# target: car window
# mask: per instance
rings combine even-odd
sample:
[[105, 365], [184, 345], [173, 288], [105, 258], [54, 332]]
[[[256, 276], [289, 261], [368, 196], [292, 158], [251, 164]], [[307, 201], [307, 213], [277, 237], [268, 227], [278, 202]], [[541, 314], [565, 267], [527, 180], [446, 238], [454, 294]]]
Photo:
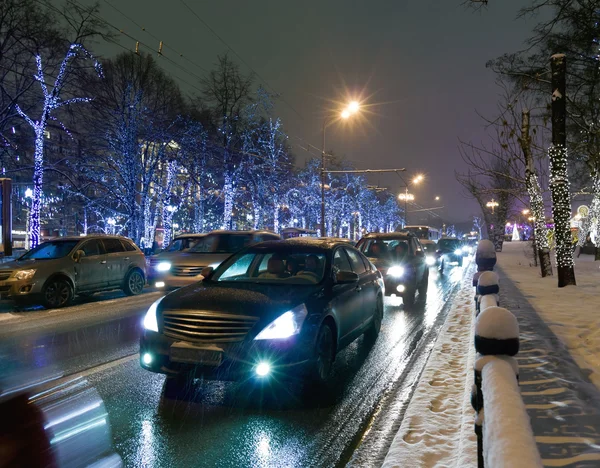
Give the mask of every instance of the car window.
[[125, 240], [121, 240], [122, 243], [126, 251], [136, 251], [136, 249], [134, 245], [129, 241]]
[[167, 247], [166, 251], [169, 252], [176, 252], [182, 250], [183, 244], [183, 239], [178, 239], [174, 241]]
[[117, 253], [125, 251], [119, 239], [115, 239], [111, 238], [109, 239], [103, 239], [102, 241], [104, 245], [106, 253], [110, 254], [113, 253]]
[[356, 274], [361, 275], [366, 272], [366, 268], [360, 256], [356, 251], [349, 249], [344, 249], [350, 258], [352, 269]]
[[220, 276], [219, 281], [223, 281], [229, 279], [233, 279], [234, 277], [247, 276], [247, 273], [250, 266], [256, 255], [250, 254], [246, 254], [241, 257], [230, 267]]
[[41, 260], [46, 259], [55, 259], [64, 257], [69, 254], [74, 247], [80, 242], [79, 240], [71, 241], [51, 241], [45, 242], [30, 250], [20, 257], [21, 260], [30, 259], [37, 259]]
[[336, 274], [340, 271], [353, 271], [349, 261], [348, 257], [342, 248], [338, 248], [335, 252], [333, 259], [334, 274]]
[[91, 240], [86, 242], [81, 246], [80, 250], [84, 250], [83, 251], [87, 257], [92, 256], [97, 256], [101, 254], [102, 253], [102, 249], [99, 241], [97, 240]]

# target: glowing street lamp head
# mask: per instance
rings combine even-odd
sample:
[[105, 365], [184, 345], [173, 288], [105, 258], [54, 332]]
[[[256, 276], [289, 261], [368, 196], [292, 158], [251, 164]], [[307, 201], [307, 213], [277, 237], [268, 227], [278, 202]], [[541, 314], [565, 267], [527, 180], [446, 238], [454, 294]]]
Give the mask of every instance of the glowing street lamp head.
[[418, 175], [413, 179], [413, 183], [417, 184], [423, 180], [423, 175], [420, 174]]
[[357, 101], [351, 101], [348, 106], [347, 110], [351, 113], [357, 113], [360, 108], [360, 103]]
[[435, 199], [435, 201], [439, 201], [440, 200], [440, 196], [436, 196]]
[[523, 215], [526, 215], [530, 213], [530, 210], [528, 209], [524, 209], [522, 212]]
[[341, 113], [341, 117], [344, 119], [348, 119], [351, 115], [351, 111], [347, 109], [344, 109]]

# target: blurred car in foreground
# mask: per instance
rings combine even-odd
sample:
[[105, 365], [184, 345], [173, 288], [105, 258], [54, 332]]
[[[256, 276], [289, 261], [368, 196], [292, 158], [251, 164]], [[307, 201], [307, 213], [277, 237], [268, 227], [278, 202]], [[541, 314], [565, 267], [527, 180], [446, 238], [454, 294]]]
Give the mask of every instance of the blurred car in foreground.
[[266, 242], [247, 248], [228, 259], [215, 270], [207, 268], [202, 282], [178, 290], [153, 303], [144, 319], [144, 330], [140, 345], [140, 365], [149, 371], [167, 374], [167, 389], [181, 389], [196, 376], [207, 379], [230, 380], [304, 378], [318, 385], [328, 383], [336, 354], [363, 333], [374, 339], [378, 335], [383, 317], [383, 281], [380, 274], [360, 252], [346, 243], [305, 238], [301, 241], [291, 240]]
[[65, 382], [49, 381], [37, 384], [28, 383], [16, 388], [3, 388], [0, 392], [0, 467], [74, 467], [91, 466], [99, 468], [122, 467], [122, 459], [113, 451], [109, 419], [102, 400], [98, 393], [85, 379], [76, 378]]
[[386, 295], [398, 295], [402, 297], [405, 305], [411, 307], [415, 302], [417, 290], [421, 301], [425, 301], [428, 287], [429, 270], [427, 266], [424, 251], [419, 241], [415, 235], [407, 231], [402, 232], [382, 233], [370, 233], [363, 237], [357, 245], [358, 249], [367, 256], [382, 274], [384, 278]]
[[151, 285], [160, 288], [176, 288], [186, 286], [202, 280], [202, 270], [209, 266], [215, 268], [227, 258], [245, 247], [264, 241], [281, 239], [280, 235], [267, 231], [213, 231], [201, 237], [194, 246], [185, 251], [172, 252], [162, 258], [160, 254], [150, 259], [150, 266], [152, 273], [152, 281]]
[[69, 305], [76, 294], [84, 295], [106, 290], [121, 289], [128, 295], [142, 294], [145, 283], [145, 257], [139, 248], [129, 239], [119, 236], [89, 235], [82, 237], [63, 237], [44, 242], [24, 254], [17, 260], [0, 265], [0, 296], [19, 301], [39, 302], [47, 308], [59, 308]]
[[443, 238], [438, 241], [438, 248], [441, 258], [440, 271], [444, 271], [445, 266], [450, 263], [457, 263], [459, 267], [463, 265], [463, 246], [460, 240], [453, 238]]

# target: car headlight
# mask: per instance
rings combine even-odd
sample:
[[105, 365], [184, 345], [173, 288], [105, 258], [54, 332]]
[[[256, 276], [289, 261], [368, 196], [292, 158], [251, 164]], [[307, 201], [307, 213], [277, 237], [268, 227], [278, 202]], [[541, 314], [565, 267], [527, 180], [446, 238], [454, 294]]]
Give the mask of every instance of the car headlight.
[[152, 304], [148, 310], [145, 316], [143, 321], [143, 325], [145, 329], [151, 331], [158, 332], [157, 313], [157, 307], [164, 297], [163, 296]]
[[283, 339], [288, 338], [299, 333], [302, 325], [308, 313], [304, 304], [301, 304], [280, 316], [263, 329], [254, 339], [256, 340], [279, 339]]
[[429, 267], [430, 266], [434, 265], [436, 261], [435, 257], [431, 256], [427, 256], [426, 259], [426, 263]]
[[456, 249], [454, 252], [455, 255], [460, 255], [462, 254], [462, 250], [460, 249]]
[[16, 272], [14, 277], [18, 280], [24, 280], [29, 279], [33, 277], [36, 271], [36, 269], [30, 269], [26, 270], [21, 270]]
[[405, 269], [401, 266], [393, 266], [388, 269], [387, 274], [394, 277], [400, 277], [404, 275], [405, 271]]
[[172, 265], [170, 262], [163, 262], [165, 261], [158, 263], [155, 268], [156, 268], [157, 271], [162, 271], [162, 272], [170, 270]]

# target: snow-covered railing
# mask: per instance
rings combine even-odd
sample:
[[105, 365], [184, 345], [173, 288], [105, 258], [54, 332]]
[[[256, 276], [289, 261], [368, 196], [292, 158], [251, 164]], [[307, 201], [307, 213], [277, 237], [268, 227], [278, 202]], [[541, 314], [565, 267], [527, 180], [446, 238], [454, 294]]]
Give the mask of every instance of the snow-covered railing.
[[519, 349], [519, 328], [517, 318], [507, 309], [499, 307], [499, 285], [498, 276], [492, 271], [496, 261], [496, 254], [493, 244], [489, 241], [481, 241], [476, 255], [478, 270], [473, 279], [473, 283], [476, 288], [475, 305], [476, 313], [475, 336], [475, 347], [478, 354], [474, 367], [475, 381], [472, 397], [472, 404], [477, 413], [475, 420], [475, 431], [477, 435], [478, 466], [491, 468], [509, 466], [541, 467], [542, 463], [518, 385], [518, 365], [515, 356]]

